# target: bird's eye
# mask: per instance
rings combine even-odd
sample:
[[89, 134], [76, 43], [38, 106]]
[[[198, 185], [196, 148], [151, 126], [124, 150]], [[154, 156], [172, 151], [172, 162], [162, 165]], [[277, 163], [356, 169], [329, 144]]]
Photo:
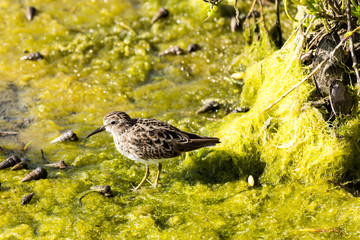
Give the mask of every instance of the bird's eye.
[[111, 125], [115, 125], [116, 123], [116, 121], [112, 121], [111, 124]]

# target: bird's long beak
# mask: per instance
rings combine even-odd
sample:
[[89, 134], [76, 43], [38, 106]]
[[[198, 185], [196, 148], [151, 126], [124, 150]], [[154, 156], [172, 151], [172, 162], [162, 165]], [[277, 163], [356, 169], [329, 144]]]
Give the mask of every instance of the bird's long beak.
[[105, 131], [105, 126], [104, 125], [102, 126], [91, 133], [85, 138], [88, 138], [93, 135], [100, 132]]

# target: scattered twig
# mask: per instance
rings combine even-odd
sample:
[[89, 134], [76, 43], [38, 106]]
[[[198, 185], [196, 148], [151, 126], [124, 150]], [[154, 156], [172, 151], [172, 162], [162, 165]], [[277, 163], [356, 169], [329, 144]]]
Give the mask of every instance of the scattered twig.
[[309, 228], [305, 228], [303, 229], [299, 229], [299, 231], [304, 232], [335, 232], [340, 234], [341, 236], [342, 234], [342, 232], [338, 230], [334, 229], [321, 229]]
[[323, 33], [325, 30], [323, 29], [321, 29], [313, 38], [309, 43], [309, 45], [308, 49], [311, 49], [313, 45]]
[[257, 0], [259, 5], [260, 11], [260, 18], [262, 25], [264, 31], [266, 36], [269, 37], [268, 31], [265, 24], [265, 20], [262, 4], [262, 0]]
[[48, 164], [50, 163], [45, 159], [45, 158], [43, 150], [41, 149], [42, 160]]
[[277, 38], [275, 44], [280, 49], [283, 44], [282, 35], [280, 19], [280, 0], [275, 0], [276, 10], [276, 18], [275, 27], [275, 31], [277, 35]]
[[81, 206], [82, 206], [82, 202], [81, 201], [85, 196], [91, 193], [98, 193], [106, 197], [111, 197], [113, 196], [111, 188], [109, 185], [106, 185], [102, 186], [97, 186], [91, 187], [91, 190], [86, 191], [81, 195], [83, 196], [79, 197], [78, 201], [80, 205]]
[[252, 4], [248, 12], [248, 14], [247, 14], [245, 19], [244, 22], [247, 21], [251, 14], [253, 13], [255, 5], [257, 0], [253, 0]]
[[346, 185], [353, 184], [357, 184], [359, 181], [359, 179], [354, 179], [356, 180], [348, 181], [343, 183], [339, 183], [331, 180], [327, 180], [327, 182], [334, 185], [336, 189], [337, 188], [341, 188], [350, 193], [354, 196], [358, 197], [359, 195], [359, 191], [358, 189], [354, 187], [348, 186]]
[[[354, 69], [357, 81], [358, 87], [359, 87], [358, 92], [358, 96], [360, 93], [360, 78], [359, 73], [357, 67], [357, 59], [354, 50], [354, 45], [352, 35], [351, 35], [349, 39], [349, 46], [353, 64], [352, 65], [353, 69]], [[350, 32], [352, 31], [351, 17], [351, 13], [350, 0], [347, 0], [347, 7], [346, 11], [347, 19], [347, 31]]]
[[296, 29], [290, 36], [279, 51], [277, 53], [275, 58], [277, 58], [280, 54], [281, 52], [293, 38], [297, 33], [302, 26], [305, 21], [309, 16], [308, 13], [302, 20], [299, 24], [299, 25]]
[[295, 22], [296, 22], [298, 21], [291, 16], [290, 15], [288, 11], [287, 0], [284, 0], [284, 7], [285, 13], [289, 19]]
[[213, 5], [217, 6], [224, 0], [202, 0], [207, 3], [211, 3]]
[[12, 131], [0, 131], [0, 137], [2, 137], [9, 136], [18, 135], [18, 132]]
[[251, 36], [250, 22], [249, 18], [252, 14], [257, 0], [253, 0], [252, 4], [249, 10], [248, 14], [247, 14], [245, 19], [244, 22], [247, 22], [248, 25], [249, 37]]
[[340, 15], [341, 14], [341, 10], [337, 7], [339, 7], [339, 5], [337, 5], [337, 1], [329, 1], [327, 2], [329, 6], [336, 15]]
[[30, 145], [31, 145], [34, 140], [30, 140], [24, 147], [23, 150], [26, 151]]
[[240, 18], [239, 15], [240, 17], [240, 12], [237, 6], [238, 2], [238, 0], [235, 0], [234, 3], [234, 7], [236, 14], [236, 24], [239, 25], [240, 25]]
[[136, 35], [136, 31], [132, 28], [123, 22], [121, 21], [119, 21], [118, 24], [124, 28], [131, 32], [135, 35]]

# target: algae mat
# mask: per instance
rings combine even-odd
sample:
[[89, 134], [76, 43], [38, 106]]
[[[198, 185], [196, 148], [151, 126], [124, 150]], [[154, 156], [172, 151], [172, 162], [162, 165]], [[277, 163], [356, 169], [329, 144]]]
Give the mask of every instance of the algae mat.
[[[353, 239], [358, 237], [359, 200], [348, 192], [328, 184], [327, 180], [340, 181], [344, 178], [357, 179], [358, 120], [356, 112], [336, 129], [330, 128], [320, 113], [305, 102], [315, 87], [306, 83], [267, 113], [261, 110], [304, 76], [302, 71], [295, 61], [289, 73], [283, 74], [293, 55], [295, 47], [292, 43], [277, 58], [273, 55], [247, 69], [244, 88], [225, 81], [223, 77], [240, 70], [268, 55], [272, 49], [261, 45], [244, 48], [244, 39], [241, 34], [229, 32], [230, 17], [223, 12], [218, 12], [204, 23], [208, 9], [201, 1], [75, 1], [1, 1], [0, 42], [0, 96], [1, 130], [16, 131], [18, 135], [0, 138], [1, 160], [13, 153], [29, 158], [31, 169], [44, 165], [40, 152], [42, 148], [46, 161], [53, 162], [64, 160], [70, 167], [64, 170], [48, 169], [49, 178], [25, 183], [19, 182], [30, 170], [11, 171], [7, 169], [0, 171], [0, 235], [2, 239], [131, 239], [136, 238], [159, 239], [273, 239], [344, 238]], [[186, 131], [220, 137], [222, 142], [219, 147], [196, 151], [164, 163], [160, 188], [143, 187], [139, 192], [130, 192], [131, 187], [141, 179], [144, 166], [136, 164], [117, 153], [109, 135], [100, 134], [90, 139], [83, 138], [102, 123], [102, 116], [113, 110], [127, 111], [132, 117], [151, 117], [166, 121]], [[192, 42], [200, 44], [200, 51], [180, 56], [157, 56], [161, 52], [176, 44], [185, 49]], [[89, 194], [82, 199], [82, 207], [77, 199], [91, 187], [107, 184], [112, 187], [114, 196], [108, 199], [99, 194]], [[81, 141], [71, 143], [49, 144], [59, 133], [70, 129], [77, 133]], [[221, 103], [221, 109], [215, 113], [196, 115], [196, 111], [206, 100], [215, 100]], [[151, 19], [161, 5], [169, 8], [169, 17], [152, 25]], [[23, 55], [37, 51], [44, 55], [44, 59], [35, 62], [19, 60]], [[32, 21], [27, 21], [24, 12], [29, 3], [39, 10]], [[226, 115], [228, 110], [237, 106], [251, 107], [250, 112]], [[35, 193], [31, 202], [23, 207], [20, 203], [21, 198], [31, 192]], [[255, 178], [255, 188], [249, 188], [246, 180], [251, 173]], [[272, 116], [270, 124], [265, 128], [264, 122]], [[313, 229], [329, 230], [315, 233]]]

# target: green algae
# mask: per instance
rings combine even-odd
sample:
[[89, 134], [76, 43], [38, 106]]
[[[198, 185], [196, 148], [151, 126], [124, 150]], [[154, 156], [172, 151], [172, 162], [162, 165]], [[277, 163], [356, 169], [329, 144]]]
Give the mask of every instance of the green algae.
[[[359, 123], [356, 112], [336, 129], [330, 128], [319, 111], [308, 104], [307, 100], [314, 88], [310, 82], [304, 84], [266, 113], [262, 110], [303, 77], [303, 71], [296, 61], [285, 76], [284, 72], [292, 57], [295, 46], [293, 41], [277, 58], [273, 55], [247, 69], [243, 89], [225, 82], [222, 77], [241, 70], [269, 55], [272, 50], [267, 44], [254, 43], [251, 47], [243, 47], [245, 40], [237, 33], [230, 33], [226, 26], [230, 20], [217, 12], [204, 23], [208, 8], [200, 1], [121, 1], [67, 2], [31, 1], [40, 11], [30, 23], [24, 17], [25, 4], [3, 1], [0, 5], [2, 18], [0, 51], [3, 55], [0, 60], [1, 88], [7, 90], [10, 83], [17, 86], [17, 104], [24, 108], [11, 107], [13, 112], [5, 115], [15, 116], [17, 121], [26, 118], [32, 119], [27, 128], [22, 128], [18, 138], [0, 139], [1, 146], [21, 153], [30, 158], [31, 168], [42, 165], [40, 149], [44, 150], [45, 158], [52, 163], [64, 159], [70, 168], [62, 170], [48, 169], [49, 179], [19, 183], [29, 170], [11, 171], [3, 169], [0, 173], [0, 215], [0, 235], [2, 239], [131, 239], [135, 238], [162, 239], [247, 239], [251, 238], [280, 239], [334, 239], [340, 237], [338, 232], [313, 233], [300, 230], [311, 228], [340, 230], [344, 238], [352, 239], [358, 237], [359, 200], [346, 191], [328, 184], [327, 180], [357, 179]], [[144, 187], [138, 192], [129, 191], [143, 176], [144, 166], [129, 160], [117, 153], [109, 135], [102, 133], [89, 140], [83, 137], [102, 124], [102, 116], [112, 110], [127, 111], [132, 117], [152, 117], [166, 121], [185, 130], [220, 137], [222, 142], [219, 147], [197, 151], [165, 162], [159, 188]], [[250, 106], [251, 112], [226, 115], [226, 110], [197, 116], [196, 111], [206, 99], [216, 99], [224, 105]], [[193, 40], [202, 47], [201, 51], [182, 56], [157, 57], [158, 53], [177, 43], [184, 49]], [[82, 199], [83, 206], [78, 205], [78, 198], [93, 186], [111, 184], [115, 197], [106, 198], [99, 194], [91, 194]], [[80, 138], [79, 142], [48, 144], [66, 129], [73, 129]], [[150, 25], [151, 16], [166, 2], [171, 14], [169, 19]], [[46, 59], [36, 62], [19, 61], [24, 51], [41, 51]], [[31, 192], [36, 192], [30, 204], [21, 207], [21, 198]], [[246, 179], [250, 174], [254, 176], [256, 183], [254, 188], [249, 188]], [[4, 127], [15, 128], [12, 121], [1, 120]], [[31, 140], [35, 140], [26, 151], [18, 150]], [[269, 117], [273, 118], [268, 126], [263, 125]], [[154, 178], [155, 169], [152, 165], [150, 178]], [[134, 32], [123, 26], [132, 27]]]

